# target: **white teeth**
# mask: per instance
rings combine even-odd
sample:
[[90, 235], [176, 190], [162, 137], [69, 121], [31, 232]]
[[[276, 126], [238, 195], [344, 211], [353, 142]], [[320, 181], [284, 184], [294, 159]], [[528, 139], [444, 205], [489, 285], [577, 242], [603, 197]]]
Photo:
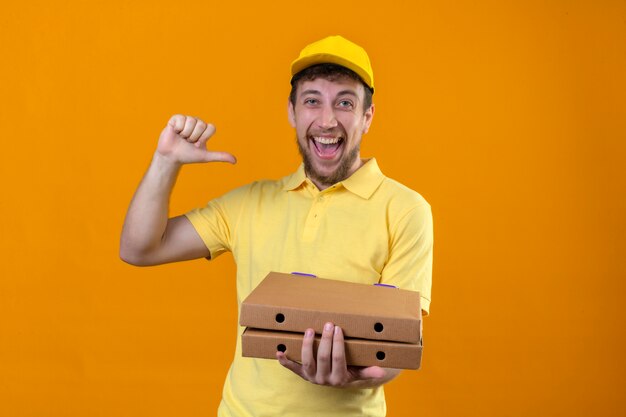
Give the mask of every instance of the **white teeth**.
[[338, 142], [339, 142], [340, 138], [338, 137], [334, 138], [318, 137], [313, 137], [314, 140], [319, 143], [324, 144], [334, 144]]

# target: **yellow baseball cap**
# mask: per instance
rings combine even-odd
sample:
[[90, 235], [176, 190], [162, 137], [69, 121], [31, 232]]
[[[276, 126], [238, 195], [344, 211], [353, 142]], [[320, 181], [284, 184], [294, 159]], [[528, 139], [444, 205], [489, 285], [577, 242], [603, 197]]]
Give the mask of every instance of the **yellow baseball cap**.
[[340, 36], [329, 36], [306, 46], [300, 53], [299, 57], [291, 63], [291, 74], [292, 76], [305, 69], [316, 64], [329, 63], [340, 65], [353, 71], [373, 90], [374, 86], [373, 72], [369, 58], [366, 52], [363, 48]]

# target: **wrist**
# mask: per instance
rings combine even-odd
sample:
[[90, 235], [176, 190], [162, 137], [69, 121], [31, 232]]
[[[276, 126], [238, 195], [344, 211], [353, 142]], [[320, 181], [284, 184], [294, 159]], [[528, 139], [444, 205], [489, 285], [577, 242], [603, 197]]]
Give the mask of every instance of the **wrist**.
[[169, 156], [161, 154], [158, 150], [153, 154], [152, 165], [157, 171], [167, 173], [177, 173], [183, 165], [180, 161], [174, 159]]

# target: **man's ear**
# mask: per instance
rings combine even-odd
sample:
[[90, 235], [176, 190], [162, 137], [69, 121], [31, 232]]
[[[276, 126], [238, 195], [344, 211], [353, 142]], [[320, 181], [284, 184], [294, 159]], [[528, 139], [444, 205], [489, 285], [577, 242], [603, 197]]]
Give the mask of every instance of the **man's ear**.
[[371, 124], [374, 115], [375, 109], [375, 107], [373, 103], [372, 103], [369, 109], [365, 112], [364, 117], [364, 125], [362, 133], [363, 134], [367, 133]]
[[295, 110], [293, 105], [290, 99], [288, 99], [288, 118], [290, 125], [294, 128], [296, 127], [295, 114]]

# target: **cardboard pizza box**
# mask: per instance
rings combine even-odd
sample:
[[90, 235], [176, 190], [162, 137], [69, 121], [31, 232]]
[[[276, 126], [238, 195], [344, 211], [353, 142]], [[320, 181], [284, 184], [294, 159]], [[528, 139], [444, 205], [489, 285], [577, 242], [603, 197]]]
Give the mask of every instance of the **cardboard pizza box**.
[[383, 340], [418, 344], [421, 340], [421, 310], [419, 293], [385, 286], [369, 285], [314, 277], [305, 277], [297, 275], [271, 272], [249, 295], [241, 304], [240, 325], [254, 328], [279, 331], [303, 332], [308, 328], [313, 328], [317, 334], [321, 334], [325, 323], [330, 322], [341, 327], [346, 338], [360, 338], [374, 340]]
[[[416, 344], [345, 338], [345, 344], [346, 360], [348, 365], [361, 366], [377, 366], [402, 369], [419, 369], [421, 364], [422, 348], [421, 342]], [[288, 358], [295, 361], [301, 361], [301, 348], [304, 334], [288, 332], [246, 328], [242, 336], [242, 356], [246, 357], [276, 359], [276, 354], [278, 350], [285, 352]], [[316, 335], [314, 346], [314, 354], [316, 354], [321, 336]]]

